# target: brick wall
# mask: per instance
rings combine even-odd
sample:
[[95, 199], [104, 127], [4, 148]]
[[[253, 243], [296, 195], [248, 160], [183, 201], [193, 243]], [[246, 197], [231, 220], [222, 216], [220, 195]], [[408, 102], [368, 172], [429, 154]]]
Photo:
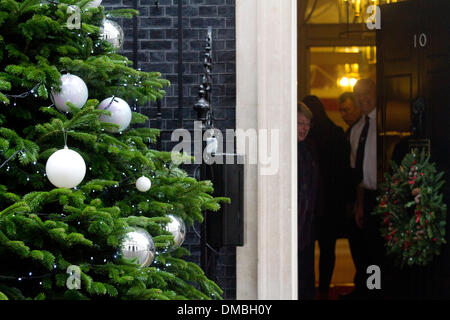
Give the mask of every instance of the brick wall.
[[[192, 129], [197, 116], [193, 106], [198, 98], [198, 91], [204, 69], [203, 63], [208, 25], [213, 27], [213, 74], [212, 101], [215, 117], [221, 119], [215, 122], [215, 127], [221, 130], [235, 127], [236, 86], [235, 73], [235, 0], [183, 0], [183, 95], [184, 99], [182, 111], [184, 129]], [[179, 127], [178, 84], [178, 0], [159, 0], [159, 8], [155, 4], [156, 0], [137, 0], [139, 14], [137, 21], [138, 39], [138, 67], [145, 71], [158, 71], [173, 84], [167, 90], [167, 94], [161, 102], [162, 120], [160, 129], [166, 130], [161, 132], [162, 150], [170, 150], [177, 142], [170, 142], [171, 131]], [[218, 257], [217, 276], [215, 280], [224, 291], [224, 299], [236, 299], [236, 261], [235, 248], [222, 248]], [[122, 54], [133, 60], [133, 19], [113, 19], [122, 25], [125, 35], [125, 42]], [[200, 265], [200, 240], [190, 228], [184, 244], [193, 254], [187, 259]], [[140, 106], [137, 111], [146, 115], [151, 119], [146, 126], [158, 129], [156, 103], [144, 106]], [[119, 8], [133, 8], [134, 0], [103, 0], [102, 4], [106, 9]], [[191, 174], [195, 171], [195, 165], [184, 168]], [[197, 223], [194, 228], [200, 233], [200, 227]]]

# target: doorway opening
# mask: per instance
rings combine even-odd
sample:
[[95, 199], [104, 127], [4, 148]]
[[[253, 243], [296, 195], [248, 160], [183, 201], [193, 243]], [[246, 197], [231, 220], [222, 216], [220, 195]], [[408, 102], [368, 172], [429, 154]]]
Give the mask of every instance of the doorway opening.
[[[353, 92], [353, 87], [359, 79], [369, 78], [376, 82], [376, 43], [375, 30], [369, 30], [365, 23], [367, 19], [366, 13], [367, 6], [388, 1], [352, 1], [330, 0], [310, 0], [306, 1], [298, 1], [298, 98], [300, 102], [305, 96], [312, 95], [317, 96], [323, 105], [326, 113], [333, 123], [346, 131], [349, 127], [349, 123], [344, 120], [339, 110], [339, 98], [344, 92]], [[335, 252], [336, 257], [328, 295], [324, 297], [319, 296], [319, 272], [320, 250], [316, 240], [314, 254], [316, 298], [333, 300], [338, 298], [340, 294], [344, 294], [353, 290], [353, 280], [355, 273], [355, 269], [348, 240], [344, 235], [337, 238]]]

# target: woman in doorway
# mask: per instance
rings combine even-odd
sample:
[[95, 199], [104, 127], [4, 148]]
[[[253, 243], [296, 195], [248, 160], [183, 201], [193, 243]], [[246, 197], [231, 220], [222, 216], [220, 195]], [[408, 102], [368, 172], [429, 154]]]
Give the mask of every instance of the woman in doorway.
[[346, 182], [350, 171], [349, 162], [350, 146], [341, 127], [335, 125], [327, 115], [323, 105], [317, 96], [307, 96], [302, 100], [310, 109], [314, 118], [314, 126], [309, 134], [311, 139], [316, 147], [318, 164], [320, 168], [319, 183], [321, 187], [317, 197], [318, 199], [316, 207], [317, 227], [317, 237], [320, 249], [319, 274], [319, 287], [320, 299], [328, 299], [328, 293], [331, 281], [335, 263], [335, 247], [337, 238], [343, 237], [343, 230], [341, 230], [344, 224], [346, 202], [349, 196]]
[[318, 189], [319, 172], [315, 149], [311, 140], [307, 137], [311, 127], [312, 113], [304, 103], [298, 102], [297, 113], [298, 157], [298, 263], [299, 299], [314, 299], [315, 293], [315, 280], [314, 267], [315, 221], [314, 214]]

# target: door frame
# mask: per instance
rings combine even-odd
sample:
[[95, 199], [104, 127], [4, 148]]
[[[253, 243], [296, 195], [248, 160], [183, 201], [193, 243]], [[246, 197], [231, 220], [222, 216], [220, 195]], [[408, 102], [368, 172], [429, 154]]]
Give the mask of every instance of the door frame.
[[[265, 167], [258, 156], [258, 164], [248, 164], [248, 155], [238, 148], [238, 153], [246, 155], [244, 169], [244, 246], [237, 248], [236, 259], [237, 299], [260, 300], [296, 300], [298, 296], [297, 251], [297, 128], [296, 115], [297, 93], [297, 0], [236, 0], [236, 100], [236, 130], [277, 130], [279, 134], [278, 147], [269, 140], [269, 150], [276, 146], [280, 155], [280, 166], [276, 174], [264, 175]], [[237, 146], [245, 138], [237, 135]], [[258, 147], [260, 147], [262, 134], [258, 134]]]

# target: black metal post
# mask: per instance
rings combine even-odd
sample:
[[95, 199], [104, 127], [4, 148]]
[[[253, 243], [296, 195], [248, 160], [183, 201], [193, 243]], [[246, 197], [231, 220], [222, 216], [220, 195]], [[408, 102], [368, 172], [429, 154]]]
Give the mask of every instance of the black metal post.
[[[194, 105], [194, 109], [198, 112], [198, 118], [202, 123], [202, 138], [204, 133], [204, 132], [212, 126], [211, 90], [212, 78], [212, 27], [209, 27], [207, 34], [204, 62], [205, 72], [202, 78], [202, 83], [199, 90], [199, 101]], [[207, 218], [207, 214], [203, 213], [204, 220], [201, 226], [201, 237], [200, 241], [201, 253], [201, 267], [206, 273], [209, 278], [215, 278], [215, 263], [213, 260], [214, 266], [208, 264], [211, 258], [215, 258], [214, 253], [211, 257], [209, 254], [207, 239], [208, 236], [206, 226]], [[205, 179], [205, 172], [207, 165], [203, 163], [200, 165], [201, 179]], [[202, 150], [206, 148], [206, 143], [202, 140]]]
[[[199, 98], [198, 102], [194, 105], [194, 109], [196, 110], [198, 115], [198, 119], [205, 123], [208, 117], [208, 113], [210, 113], [209, 119], [210, 118], [212, 119], [211, 115], [212, 111], [211, 102], [211, 95], [212, 73], [212, 27], [208, 27], [208, 32], [206, 42], [207, 42], [205, 50], [204, 62], [205, 72], [202, 78], [202, 83], [199, 90]], [[213, 123], [209, 123], [210, 126]]]

